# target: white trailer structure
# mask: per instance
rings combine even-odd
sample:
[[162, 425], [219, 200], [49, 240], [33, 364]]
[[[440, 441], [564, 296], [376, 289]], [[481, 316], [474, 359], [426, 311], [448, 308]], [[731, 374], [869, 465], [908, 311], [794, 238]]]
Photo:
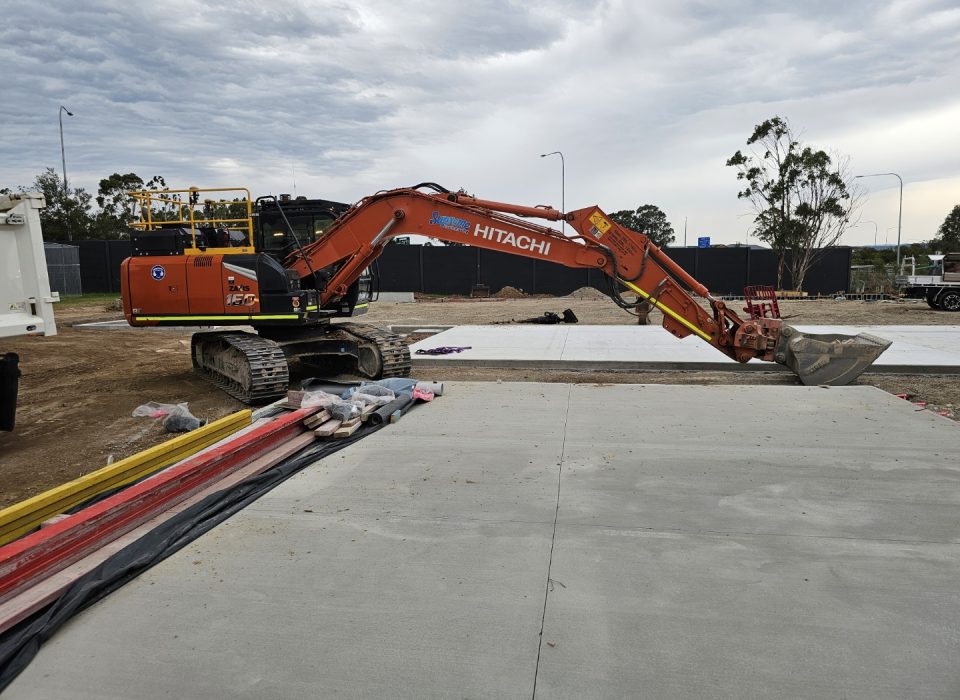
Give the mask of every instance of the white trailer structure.
[[[59, 301], [59, 293], [50, 291], [39, 214], [39, 210], [45, 206], [45, 200], [40, 193], [29, 192], [14, 194], [0, 195], [0, 338], [28, 335], [56, 335], [56, 328], [54, 318], [53, 303]], [[14, 426], [19, 375], [19, 355], [11, 352], [3, 353], [0, 346], [0, 430], [12, 430]]]

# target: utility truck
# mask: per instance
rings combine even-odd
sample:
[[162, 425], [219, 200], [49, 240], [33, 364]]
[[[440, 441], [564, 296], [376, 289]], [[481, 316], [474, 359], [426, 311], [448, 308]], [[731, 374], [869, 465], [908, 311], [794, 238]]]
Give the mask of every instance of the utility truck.
[[[909, 298], [925, 299], [931, 308], [947, 311], [960, 311], [960, 253], [953, 253], [928, 255], [931, 265], [918, 276], [915, 257], [906, 257], [901, 272], [896, 278], [896, 284], [903, 295]], [[908, 268], [910, 274], [904, 274]]]

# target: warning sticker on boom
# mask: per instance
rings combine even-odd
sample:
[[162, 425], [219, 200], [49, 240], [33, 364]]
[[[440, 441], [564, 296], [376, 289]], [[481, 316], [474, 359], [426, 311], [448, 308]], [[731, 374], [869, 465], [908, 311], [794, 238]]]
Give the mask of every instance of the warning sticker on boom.
[[596, 238], [599, 239], [611, 228], [611, 223], [598, 211], [596, 211], [588, 217], [593, 226], [589, 232]]

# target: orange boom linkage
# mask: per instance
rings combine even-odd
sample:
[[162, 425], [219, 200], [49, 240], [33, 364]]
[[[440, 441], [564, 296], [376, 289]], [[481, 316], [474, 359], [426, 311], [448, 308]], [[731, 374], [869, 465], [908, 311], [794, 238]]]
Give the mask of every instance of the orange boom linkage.
[[[339, 218], [323, 238], [292, 255], [284, 265], [304, 278], [313, 270], [341, 264], [320, 295], [321, 305], [344, 294], [363, 269], [375, 260], [391, 237], [400, 234], [417, 234], [562, 264], [569, 267], [600, 269], [615, 281], [613, 297], [620, 307], [631, 308], [645, 300], [663, 312], [663, 327], [679, 339], [694, 334], [740, 363], [755, 358], [787, 365], [807, 384], [844, 384], [861, 374], [890, 343], [872, 336], [815, 336], [800, 333], [778, 319], [743, 320], [641, 233], [619, 226], [595, 206], [564, 213], [549, 207], [529, 207], [479, 199], [463, 193], [450, 193], [431, 183], [424, 183], [436, 191], [427, 193], [411, 188], [391, 190], [365, 198]], [[567, 237], [553, 229], [525, 220], [531, 218], [568, 222], [578, 235]], [[621, 297], [617, 285], [636, 294], [640, 300], [630, 303]], [[691, 297], [691, 292], [709, 301], [712, 315]]]

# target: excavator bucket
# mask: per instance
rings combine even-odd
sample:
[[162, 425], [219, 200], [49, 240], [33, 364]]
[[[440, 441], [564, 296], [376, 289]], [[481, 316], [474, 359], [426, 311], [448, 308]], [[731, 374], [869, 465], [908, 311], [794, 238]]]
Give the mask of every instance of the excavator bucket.
[[790, 368], [805, 385], [817, 385], [840, 386], [850, 383], [874, 363], [877, 358], [891, 345], [891, 341], [864, 333], [853, 336], [840, 334], [807, 334], [789, 326], [782, 326], [775, 351], [775, 361]]

